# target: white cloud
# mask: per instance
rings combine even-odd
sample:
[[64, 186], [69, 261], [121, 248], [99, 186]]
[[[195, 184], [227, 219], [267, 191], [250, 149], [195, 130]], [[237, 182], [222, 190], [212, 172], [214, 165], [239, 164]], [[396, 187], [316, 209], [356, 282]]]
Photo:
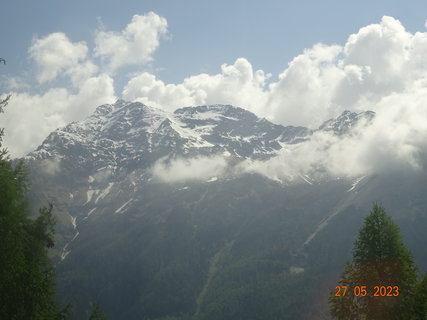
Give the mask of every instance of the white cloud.
[[[147, 71], [132, 76], [121, 92], [125, 100], [136, 100], [171, 111], [179, 107], [206, 104], [232, 104], [249, 110], [276, 123], [307, 126], [315, 128], [326, 119], [336, 116], [346, 109], [357, 111], [369, 109], [378, 112], [373, 124], [351, 137], [339, 138], [323, 133], [316, 133], [311, 141], [283, 151], [278, 157], [265, 162], [244, 162], [239, 170], [256, 171], [276, 179], [292, 179], [295, 175], [312, 173], [321, 167], [329, 173], [339, 175], [359, 175], [402, 165], [414, 168], [426, 167], [422, 156], [426, 154], [427, 94], [427, 32], [408, 33], [398, 20], [384, 16], [379, 23], [363, 27], [342, 45], [315, 44], [294, 58], [275, 79], [261, 70], [255, 70], [246, 58], [238, 58], [233, 64], [223, 64], [217, 74], [199, 74], [190, 76], [179, 83], [166, 83]], [[113, 79], [99, 70], [114, 71], [124, 65], [146, 63], [151, 60], [161, 38], [167, 31], [167, 20], [151, 12], [145, 15], [135, 15], [122, 32], [100, 30], [95, 33], [95, 47], [93, 55], [102, 59], [93, 61], [85, 42], [72, 42], [64, 33], [55, 33], [33, 41], [29, 53], [38, 68], [37, 80], [42, 83], [53, 81], [62, 74], [70, 78], [74, 91], [64, 88], [52, 88], [40, 94], [14, 93], [6, 114], [0, 117], [0, 126], [6, 126], [5, 143], [15, 156], [21, 155], [37, 146], [50, 131], [71, 121], [81, 119], [102, 103], [111, 102], [115, 99]], [[226, 170], [226, 160], [217, 157], [213, 159], [174, 160], [170, 163], [160, 162], [153, 168], [159, 180], [208, 178]], [[17, 78], [9, 82], [10, 87], [25, 91], [25, 85]], [[95, 66], [94, 61], [102, 62]]]
[[351, 177], [403, 169], [420, 170], [427, 170], [427, 81], [423, 79], [415, 82], [413, 87], [400, 93], [396, 93], [383, 97], [376, 105], [376, 116], [370, 125], [362, 124], [355, 128], [351, 136], [338, 137], [330, 133], [316, 132], [310, 141], [284, 149], [278, 156], [267, 161], [246, 161], [240, 165], [244, 172], [256, 172], [275, 180], [288, 181], [302, 174], [315, 176], [322, 172], [335, 176]]
[[96, 34], [94, 54], [109, 62], [109, 67], [113, 70], [125, 65], [136, 64], [143, 64], [152, 60], [152, 56], [159, 45], [160, 37], [166, 33], [167, 29], [167, 23], [166, 19], [152, 12], [145, 15], [134, 15], [131, 22], [127, 25], [125, 29], [120, 32], [115, 32], [99, 30]]
[[[217, 175], [228, 174], [258, 173], [271, 179], [285, 183], [295, 181], [301, 181], [301, 176], [307, 175], [312, 178], [317, 179], [326, 176], [354, 178], [375, 173], [389, 173], [393, 171], [410, 170], [427, 170], [427, 103], [427, 80], [421, 80], [416, 83], [413, 88], [402, 93], [396, 93], [383, 98], [377, 105], [377, 114], [371, 123], [361, 122], [354, 130], [351, 135], [337, 136], [330, 132], [315, 132], [311, 139], [306, 142], [294, 145], [289, 145], [281, 150], [278, 155], [266, 161], [254, 160], [245, 160], [232, 167], [222, 168]], [[226, 163], [224, 159], [220, 159], [218, 163]], [[179, 174], [176, 179], [183, 178]], [[172, 169], [180, 170], [179, 166]], [[199, 179], [206, 179], [205, 175]], [[184, 176], [186, 170], [181, 172]]]
[[64, 88], [52, 88], [41, 94], [34, 95], [27, 93], [14, 93], [7, 108], [0, 118], [0, 126], [5, 128], [4, 144], [13, 156], [19, 157], [36, 148], [50, 132], [72, 121], [79, 120], [90, 114], [99, 105], [106, 103], [113, 103], [116, 99], [114, 94], [113, 79], [106, 75], [101, 75], [87, 79], [80, 87], [77, 93], [73, 94]]
[[[362, 94], [369, 95], [369, 100], [374, 103], [384, 95], [396, 91], [402, 91], [411, 77], [411, 70], [408, 64], [410, 60], [413, 35], [407, 32], [398, 20], [390, 17], [383, 17], [381, 23], [367, 26], [360, 29], [358, 33], [350, 36], [344, 48], [345, 57], [344, 61], [345, 65], [354, 65], [365, 68], [366, 72], [362, 83], [363, 87]], [[354, 89], [358, 90], [357, 85]]]
[[55, 175], [60, 169], [61, 159], [57, 158], [54, 158], [50, 159], [45, 159], [41, 161], [38, 168], [46, 174], [51, 175]]
[[116, 101], [117, 97], [116, 97], [112, 78], [104, 73], [96, 77], [91, 77], [81, 84], [78, 94], [73, 96], [72, 104], [69, 105], [65, 114], [67, 121], [76, 121], [84, 118], [92, 113], [97, 106], [107, 103], [112, 103]]
[[427, 49], [427, 33], [408, 33], [399, 21], [391, 17], [383, 17], [380, 23], [366, 26], [350, 36], [344, 45], [327, 45], [318, 43], [293, 59], [285, 70], [279, 74], [278, 79], [271, 81], [267, 87], [266, 81], [272, 75], [267, 75], [261, 70], [254, 71], [250, 62], [244, 58], [237, 59], [233, 65], [221, 65], [221, 72], [216, 74], [201, 74], [188, 77], [182, 83], [168, 84], [145, 72], [132, 78], [125, 87], [122, 94], [125, 99], [136, 100], [168, 109], [194, 104], [214, 104], [218, 103], [231, 104], [245, 108], [276, 123], [308, 126], [314, 128], [326, 119], [337, 115], [346, 109], [358, 111], [375, 108], [376, 104], [385, 96], [398, 92], [403, 92], [412, 86], [413, 82], [425, 76], [427, 71], [427, 60], [423, 58]]
[[194, 94], [204, 98], [204, 103], [209, 104], [230, 104], [246, 108], [250, 110], [260, 105], [264, 105], [266, 100], [264, 92], [265, 82], [270, 75], [266, 75], [261, 69], [254, 72], [252, 66], [246, 58], [238, 58], [233, 65], [222, 64], [221, 69], [221, 73], [216, 75], [210, 76], [202, 74], [186, 78], [183, 83], [185, 87], [189, 88]]
[[34, 39], [29, 51], [29, 55], [35, 62], [38, 68], [37, 80], [41, 83], [53, 80], [63, 72], [71, 72], [70, 69], [77, 68], [80, 62], [86, 59], [88, 51], [86, 43], [84, 42], [72, 43], [64, 33], [57, 32], [40, 39]]
[[133, 101], [136, 100], [154, 107], [158, 107], [169, 110], [174, 110], [179, 107], [200, 104], [204, 100], [196, 96], [182, 84], [177, 85], [173, 84], [165, 85], [163, 81], [157, 79], [154, 75], [145, 72], [132, 78], [123, 89], [122, 96], [125, 100]]
[[69, 69], [66, 73], [70, 78], [72, 82], [72, 84], [76, 87], [78, 87], [88, 79], [97, 73], [99, 68], [93, 62], [89, 61], [84, 61], [86, 62], [81, 62], [80, 64], [76, 65]]
[[176, 182], [198, 180], [206, 180], [212, 177], [221, 176], [225, 171], [227, 167], [227, 162], [225, 158], [221, 156], [213, 156], [211, 157], [202, 157], [186, 159], [182, 158], [170, 160], [161, 159], [156, 162], [152, 168], [153, 177], [161, 181], [173, 183]]
[[342, 47], [318, 44], [297, 57], [290, 63], [288, 68], [279, 75], [279, 80], [267, 86], [267, 80], [272, 76], [261, 70], [254, 71], [252, 66], [246, 58], [238, 58], [233, 65], [222, 64], [220, 73], [212, 75], [206, 74], [195, 75], [187, 78], [180, 84], [166, 84], [152, 75], [145, 72], [130, 79], [122, 93], [123, 99], [140, 101], [147, 104], [171, 110], [184, 106], [206, 104], [230, 104], [248, 109], [261, 117], [265, 117], [277, 123], [315, 126], [324, 120], [344, 110], [344, 106], [339, 106], [332, 100], [341, 79], [346, 78], [346, 72], [352, 76], [350, 67], [346, 69], [338, 66], [338, 58], [342, 51]]
[[[36, 148], [49, 133], [57, 128], [65, 125], [71, 121], [81, 120], [88, 115], [99, 105], [116, 101], [113, 79], [107, 74], [100, 72], [106, 66], [94, 64], [85, 41], [73, 42], [64, 33], [56, 32], [41, 38], [34, 38], [28, 52], [37, 69], [36, 78], [39, 83], [43, 84], [50, 83], [51, 87], [37, 94], [27, 93], [28, 84], [18, 77], [11, 78], [6, 84], [12, 92], [12, 98], [5, 114], [0, 117], [0, 126], [5, 128], [4, 146], [7, 146], [12, 156], [19, 157]], [[94, 55], [107, 60], [113, 69], [125, 64], [146, 63], [152, 59], [152, 55], [158, 46], [160, 37], [167, 31], [167, 23], [165, 19], [153, 13], [149, 13], [143, 16], [135, 15], [125, 29], [120, 33], [101, 31], [96, 32]], [[70, 80], [71, 87], [60, 87], [55, 80]]]
[[304, 53], [294, 58], [289, 64], [288, 68], [279, 75], [279, 80], [270, 85], [268, 94], [269, 98], [264, 108], [269, 118], [279, 123], [310, 126], [314, 127], [319, 125], [324, 120], [342, 111], [342, 107], [335, 104], [331, 100], [340, 81], [346, 75], [338, 63], [338, 59], [343, 49], [338, 45], [329, 46], [321, 44], [316, 44], [310, 49], [305, 50]]
[[339, 111], [345, 110], [330, 102], [340, 81], [347, 73], [337, 65], [337, 58], [343, 49], [338, 46], [327, 46], [318, 44], [293, 60], [285, 71], [280, 74], [279, 80], [267, 86], [267, 80], [272, 76], [261, 70], [254, 71], [250, 62], [244, 58], [238, 58], [232, 65], [222, 64], [220, 73], [212, 75], [206, 74], [195, 75], [187, 78], [180, 84], [166, 84], [151, 74], [145, 72], [132, 78], [123, 89], [122, 95], [124, 99], [141, 101], [146, 104], [172, 110], [182, 106], [208, 104], [230, 104], [248, 109], [260, 116], [265, 117], [278, 123], [306, 125], [317, 125], [325, 119], [334, 115]]
[[122, 93], [123, 98], [129, 100], [137, 100], [153, 106], [160, 107], [170, 110], [185, 106], [207, 104], [231, 104], [252, 110], [265, 105], [267, 97], [263, 90], [266, 79], [271, 75], [267, 75], [261, 70], [253, 71], [252, 66], [245, 58], [238, 58], [233, 65], [222, 64], [221, 69], [221, 73], [216, 75], [200, 74], [187, 78], [180, 84], [166, 84], [151, 74], [145, 72], [132, 78], [125, 87]]
[[4, 80], [3, 83], [6, 88], [11, 91], [15, 91], [28, 90], [30, 87], [30, 85], [25, 81], [23, 77], [15, 76], [16, 77], [11, 77]]

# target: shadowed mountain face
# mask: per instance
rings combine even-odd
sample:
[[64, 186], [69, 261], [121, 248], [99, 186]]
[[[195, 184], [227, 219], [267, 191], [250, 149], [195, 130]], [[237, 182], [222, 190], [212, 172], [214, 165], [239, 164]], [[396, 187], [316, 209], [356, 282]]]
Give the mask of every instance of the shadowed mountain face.
[[361, 119], [368, 124], [375, 114], [345, 112], [337, 118], [329, 120], [317, 129], [276, 125], [243, 109], [220, 105], [181, 108], [170, 113], [137, 103], [119, 101], [114, 104], [101, 106], [88, 118], [52, 132], [38, 149], [26, 156], [32, 184], [30, 199], [34, 207], [53, 202], [57, 219], [57, 246], [53, 254], [59, 280], [59, 300], [74, 303], [76, 320], [87, 315], [90, 301], [101, 303], [110, 319], [326, 319], [327, 298], [350, 252], [357, 233], [374, 200], [382, 203], [402, 229], [405, 240], [423, 271], [427, 263], [427, 252], [421, 244], [427, 240], [423, 230], [427, 226], [425, 193], [427, 181], [425, 173], [399, 172], [351, 178], [299, 176], [290, 183], [280, 183], [258, 174], [223, 170], [221, 175], [206, 176], [202, 179], [179, 179], [169, 184], [156, 178], [155, 166], [160, 161], [166, 166], [178, 158], [188, 162], [195, 158], [222, 159], [226, 165], [236, 166], [246, 160], [265, 160], [273, 158], [282, 151], [308, 141], [315, 132], [322, 131], [338, 136], [350, 134]]

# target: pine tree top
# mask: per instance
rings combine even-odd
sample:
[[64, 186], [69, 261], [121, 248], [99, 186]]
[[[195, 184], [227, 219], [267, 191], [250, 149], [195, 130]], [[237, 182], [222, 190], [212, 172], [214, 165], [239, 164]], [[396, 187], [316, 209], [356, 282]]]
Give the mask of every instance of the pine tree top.
[[362, 266], [368, 264], [381, 264], [404, 258], [406, 260], [412, 260], [410, 253], [405, 247], [398, 227], [387, 214], [384, 209], [384, 208], [377, 204], [375, 204], [370, 213], [365, 219], [364, 225], [360, 231], [358, 238], [355, 242], [353, 253], [353, 263], [357, 266]]

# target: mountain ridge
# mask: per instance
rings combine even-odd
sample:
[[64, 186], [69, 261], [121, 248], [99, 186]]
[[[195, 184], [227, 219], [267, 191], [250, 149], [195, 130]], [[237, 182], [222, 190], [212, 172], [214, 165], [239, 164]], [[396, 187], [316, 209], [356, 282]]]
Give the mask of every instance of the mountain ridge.
[[[325, 121], [319, 128], [314, 130], [299, 126], [284, 126], [275, 124], [244, 109], [227, 105], [216, 105], [178, 108], [173, 113], [150, 107], [138, 102], [126, 102], [120, 99], [114, 104], [107, 104], [97, 107], [92, 115], [81, 121], [71, 123], [52, 132], [35, 151], [29, 153], [25, 159], [43, 159], [52, 155], [52, 151], [58, 146], [67, 144], [89, 146], [99, 140], [94, 146], [101, 148], [105, 147], [118, 149], [117, 144], [131, 142], [127, 148], [150, 153], [159, 145], [173, 147], [175, 152], [185, 156], [193, 154], [206, 148], [206, 153], [219, 152], [228, 152], [236, 156], [241, 156], [256, 159], [267, 159], [275, 155], [277, 151], [283, 148], [283, 144], [297, 144], [308, 140], [315, 131], [330, 131], [338, 135], [347, 133], [353, 125], [357, 124], [361, 119], [373, 120], [374, 115], [372, 111], [356, 113], [345, 110], [339, 117]], [[165, 137], [171, 138], [164, 140], [160, 140]]]
[[[250, 161], [262, 161], [272, 159], [283, 149], [289, 150], [305, 143], [317, 132], [339, 136], [349, 135], [360, 120], [365, 118], [365, 113], [345, 113], [315, 130], [301, 127], [276, 125], [241, 108], [219, 105], [180, 108], [172, 113], [131, 102], [119, 101], [113, 104], [99, 106], [91, 116], [81, 121], [72, 123], [51, 133], [37, 150], [26, 156], [32, 183], [30, 199], [34, 208], [49, 202], [53, 202], [57, 220], [56, 251], [52, 252], [59, 278], [59, 300], [73, 302], [76, 307], [76, 319], [81, 318], [89, 307], [86, 303], [96, 297], [104, 304], [110, 319], [164, 319], [169, 316], [178, 319], [222, 319], [251, 318], [251, 314], [263, 310], [263, 319], [285, 318], [282, 310], [287, 310], [290, 319], [300, 319], [293, 310], [292, 299], [301, 307], [308, 298], [312, 278], [318, 271], [312, 264], [326, 248], [315, 250], [332, 233], [350, 221], [350, 229], [338, 243], [339, 255], [332, 258], [331, 273], [338, 269], [350, 235], [356, 232], [357, 218], [374, 192], [367, 193], [375, 178], [340, 179], [336, 177], [320, 180], [304, 175], [288, 184], [251, 172], [236, 174], [226, 168]], [[204, 174], [202, 179], [184, 179], [171, 183], [156, 179], [152, 170], [159, 162], [165, 164], [159, 170], [171, 170], [164, 175], [188, 172], [194, 176], [211, 168], [214, 173]], [[234, 302], [250, 297], [257, 300], [257, 294], [271, 302], [246, 304]], [[297, 288], [302, 288], [300, 297], [287, 300]], [[228, 316], [222, 307], [235, 309], [236, 317]], [[359, 210], [354, 209], [357, 200], [367, 196]], [[197, 160], [198, 166], [187, 166]], [[168, 167], [175, 162], [174, 170]]]

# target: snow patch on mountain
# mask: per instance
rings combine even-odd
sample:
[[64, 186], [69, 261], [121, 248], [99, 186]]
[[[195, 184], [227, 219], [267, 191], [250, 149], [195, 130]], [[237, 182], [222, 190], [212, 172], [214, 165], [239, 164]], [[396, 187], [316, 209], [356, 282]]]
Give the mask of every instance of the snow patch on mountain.
[[95, 208], [92, 208], [86, 215], [82, 220], [84, 221], [85, 220], [89, 218], [92, 213], [96, 210], [96, 206]]
[[300, 177], [306, 182], [311, 185], [313, 184], [313, 183], [309, 177], [308, 175], [302, 175], [301, 173]]
[[106, 188], [101, 191], [100, 192], [97, 197], [95, 201], [95, 204], [100, 200], [104, 198], [108, 195], [111, 190], [111, 189], [114, 184], [113, 182], [110, 182]]
[[289, 268], [289, 272], [292, 274], [299, 274], [304, 272], [305, 270], [304, 268], [296, 266], [292, 266]]
[[71, 251], [72, 250], [68, 250], [69, 245], [79, 236], [79, 231], [77, 231], [73, 238], [63, 247], [61, 255], [61, 261], [62, 261], [68, 256]]
[[71, 215], [71, 222], [72, 224], [74, 229], [76, 229], [77, 225], [76, 224], [76, 217], [72, 217]]
[[363, 176], [355, 180], [352, 184], [351, 188], [348, 189], [347, 192], [351, 192], [351, 191], [355, 190], [355, 189], [366, 176]]
[[133, 199], [130, 199], [127, 201], [120, 207], [115, 211], [116, 215], [118, 213], [123, 213], [126, 211], [124, 210], [127, 205], [133, 201]]
[[89, 203], [92, 199], [92, 197], [100, 190], [94, 190], [88, 189], [86, 195], [87, 195], [87, 199], [85, 203], [83, 204], [85, 204]]

